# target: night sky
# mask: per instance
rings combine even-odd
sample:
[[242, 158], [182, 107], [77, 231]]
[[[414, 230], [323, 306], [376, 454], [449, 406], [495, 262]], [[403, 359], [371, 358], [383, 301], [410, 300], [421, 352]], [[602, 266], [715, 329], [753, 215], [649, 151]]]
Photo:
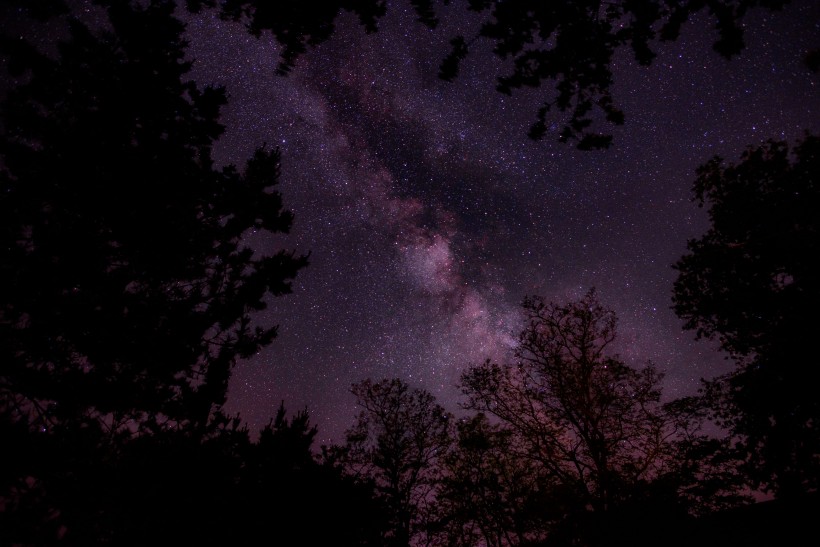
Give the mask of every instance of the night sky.
[[356, 413], [349, 385], [366, 378], [397, 377], [432, 392], [451, 411], [458, 412], [460, 374], [468, 365], [508, 355], [521, 328], [518, 310], [524, 295], [537, 294], [561, 302], [581, 297], [591, 286], [620, 319], [618, 352], [632, 365], [650, 360], [666, 373], [666, 398], [694, 393], [700, 380], [732, 368], [711, 342], [696, 341], [670, 309], [674, 262], [686, 251], [686, 241], [707, 229], [706, 215], [690, 199], [696, 168], [717, 153], [734, 163], [746, 147], [773, 138], [794, 141], [806, 130], [820, 130], [817, 78], [802, 62], [806, 50], [820, 47], [820, 1], [800, 0], [780, 12], [756, 11], [746, 18], [746, 50], [729, 62], [710, 49], [716, 35], [699, 16], [686, 25], [678, 42], [660, 44], [652, 67], [639, 67], [627, 50], [620, 53], [614, 67], [614, 99], [626, 114], [626, 125], [613, 129], [614, 145], [606, 151], [582, 152], [556, 141], [564, 119], [556, 116], [554, 129], [539, 143], [526, 138], [546, 87], [505, 96], [495, 91], [495, 78], [506, 71], [487, 43], [477, 42], [454, 84], [437, 79], [438, 66], [453, 34], [473, 35], [479, 23], [457, 3], [441, 13], [442, 23], [434, 32], [418, 24], [408, 3], [391, 1], [377, 33], [367, 36], [351, 14], [340, 17], [334, 38], [302, 57], [289, 77], [274, 75], [279, 51], [271, 37], [253, 38], [239, 24], [220, 22], [212, 12], [186, 17], [196, 81], [226, 86], [231, 101], [222, 111], [227, 131], [214, 150], [218, 162], [242, 164], [261, 143], [278, 146], [282, 153], [281, 191], [296, 220], [291, 235], [249, 239], [256, 249], [309, 251], [311, 264], [296, 277], [293, 295], [274, 299], [259, 320], [281, 325], [274, 344], [234, 369], [227, 410], [240, 413], [254, 431], [266, 424], [282, 400], [291, 412], [307, 407], [323, 443], [340, 440]]

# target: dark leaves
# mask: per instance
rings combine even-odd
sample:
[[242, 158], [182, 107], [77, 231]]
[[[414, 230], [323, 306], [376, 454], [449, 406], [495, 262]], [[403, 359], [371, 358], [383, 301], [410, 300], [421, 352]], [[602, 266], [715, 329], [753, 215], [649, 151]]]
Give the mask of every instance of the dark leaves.
[[[232, 168], [213, 170], [209, 148], [223, 131], [218, 112], [227, 99], [222, 88], [200, 88], [185, 79], [183, 25], [172, 16], [172, 4], [158, 1], [143, 8], [115, 2], [109, 10], [111, 32], [95, 33], [77, 21], [70, 21], [70, 37], [60, 45], [59, 62], [48, 61], [22, 42], [4, 42], [15, 65], [31, 77], [9, 93], [4, 103], [0, 151], [5, 169], [0, 199], [2, 246], [2, 310], [3, 397], [21, 398], [27, 411], [37, 414], [39, 401], [57, 401], [63, 419], [120, 412], [141, 421], [145, 412], [174, 414], [173, 420], [206, 419], [211, 407], [224, 401], [228, 375], [237, 357], [251, 355], [272, 340], [275, 328], [249, 328], [251, 312], [264, 309], [267, 296], [289, 293], [291, 280], [307, 260], [288, 251], [257, 256], [240, 242], [251, 229], [285, 234], [293, 221], [274, 188], [278, 178], [278, 151], [259, 149], [242, 172]], [[179, 400], [202, 389], [191, 415]]]
[[808, 455], [820, 449], [817, 427], [820, 412], [815, 394], [804, 387], [818, 382], [816, 367], [805, 365], [814, 361], [813, 333], [818, 329], [817, 310], [820, 298], [816, 281], [820, 276], [813, 258], [818, 252], [817, 210], [820, 206], [817, 178], [820, 139], [809, 134], [790, 150], [786, 143], [773, 141], [747, 150], [738, 164], [725, 165], [721, 158], [714, 158], [699, 168], [693, 191], [696, 203], [707, 208], [711, 227], [701, 238], [688, 241], [689, 252], [674, 265], [679, 272], [674, 287], [674, 310], [699, 337], [717, 338], [722, 349], [738, 361], [736, 371], [711, 383], [713, 409], [718, 419], [730, 427], [746, 447], [751, 473], [755, 480], [784, 496], [817, 484], [819, 471]]
[[468, 48], [463, 36], [457, 36], [450, 41], [452, 48], [450, 52], [441, 63], [439, 74], [439, 78], [446, 81], [453, 81], [458, 75], [460, 63], [468, 55]]
[[[621, 0], [603, 3], [590, 0], [545, 2], [538, 0], [491, 2], [487, 0], [470, 0], [467, 8], [483, 17], [478, 37], [491, 41], [494, 53], [503, 59], [513, 58], [513, 72], [498, 77], [497, 89], [506, 95], [521, 87], [539, 87], [545, 80], [554, 82], [554, 91], [548, 91], [544, 104], [555, 106], [557, 112], [568, 114], [569, 120], [547, 120], [547, 110], [540, 109], [528, 135], [534, 139], [543, 138], [552, 125], [562, 125], [557, 140], [564, 142], [573, 141], [582, 150], [608, 148], [612, 137], [591, 127], [601, 123], [624, 124], [624, 114], [615, 105], [610, 89], [612, 82], [611, 69], [615, 52], [622, 47], [630, 47], [638, 64], [650, 65], [655, 56], [653, 41], [677, 39], [683, 24], [695, 13], [707, 9], [719, 34], [713, 49], [728, 59], [744, 48], [742, 20], [750, 8], [761, 6], [774, 10], [785, 4], [785, 0], [691, 0], [684, 2], [669, 2], [658, 0]], [[367, 32], [375, 31], [377, 22], [387, 10], [384, 0], [342, 0], [338, 2], [314, 4], [291, 0], [284, 2], [266, 2], [258, 0], [228, 0], [219, 4], [222, 18], [244, 22], [251, 33], [257, 36], [270, 31], [282, 48], [278, 71], [284, 75], [293, 68], [298, 57], [331, 37], [336, 17], [343, 10], [355, 12]], [[470, 43], [459, 35], [450, 39], [450, 50], [440, 63], [439, 78], [450, 82], [458, 76], [460, 63], [468, 56]], [[429, 28], [436, 28], [438, 21], [433, 0], [412, 0], [419, 22]], [[188, 0], [189, 9], [196, 11], [214, 2]]]

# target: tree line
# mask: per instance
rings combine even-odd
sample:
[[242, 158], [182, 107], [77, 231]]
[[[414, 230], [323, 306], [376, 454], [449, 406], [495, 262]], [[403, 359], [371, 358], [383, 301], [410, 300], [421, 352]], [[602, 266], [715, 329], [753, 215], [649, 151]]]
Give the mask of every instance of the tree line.
[[[283, 406], [258, 436], [222, 410], [233, 365], [275, 341], [276, 327], [255, 320], [270, 298], [286, 294], [308, 258], [286, 250], [264, 255], [242, 243], [249, 230], [286, 234], [294, 220], [278, 193], [279, 151], [261, 146], [242, 166], [215, 167], [210, 150], [224, 129], [218, 119], [227, 96], [222, 88], [202, 87], [185, 77], [190, 66], [174, 1], [99, 2], [107, 23], [94, 28], [68, 13], [71, 3], [3, 1], [2, 13], [64, 18], [68, 25], [55, 50], [46, 54], [16, 32], [0, 38], [0, 54], [8, 76], [0, 111], [0, 347], [0, 543], [7, 545], [286, 544], [403, 545], [588, 545], [651, 544], [663, 528], [677, 530], [692, 518], [742, 504], [754, 488], [789, 500], [817, 490], [820, 447], [816, 354], [810, 337], [818, 328], [817, 216], [820, 139], [808, 134], [796, 145], [773, 141], [748, 149], [736, 165], [715, 157], [699, 169], [694, 187], [695, 203], [708, 208], [711, 227], [678, 262], [673, 297], [674, 310], [698, 336], [715, 338], [737, 367], [726, 375], [705, 382], [700, 395], [667, 402], [661, 394], [662, 376], [653, 365], [637, 369], [610, 351], [618, 321], [592, 290], [576, 302], [549, 302], [533, 295], [521, 307], [527, 322], [511, 360], [474, 364], [460, 378], [467, 416], [456, 419], [429, 394], [398, 379], [367, 379], [351, 387], [360, 409], [341, 444], [317, 449], [307, 411], [288, 416]], [[536, 71], [517, 46], [589, 23], [592, 3], [551, 3], [550, 13], [517, 10], [526, 3], [471, 3], [470, 7], [490, 16], [479, 37], [497, 41], [499, 54], [514, 55], [520, 85], [551, 78], [572, 96], [567, 138], [582, 144], [590, 100], [612, 115], [605, 73], [585, 70], [586, 62], [605, 70], [612, 49], [629, 44], [641, 56], [660, 22], [669, 40], [685, 14], [707, 7], [717, 15], [722, 36], [738, 38], [731, 25], [755, 2], [646, 2], [612, 2], [599, 34], [604, 49], [557, 68], [545, 50]], [[272, 32], [283, 46], [283, 73], [309, 48], [330, 37], [339, 9], [353, 10], [371, 31], [386, 7], [383, 2], [342, 3], [306, 13], [307, 3], [188, 2], [186, 9], [217, 9], [221, 17], [244, 22], [252, 33]], [[453, 77], [469, 42], [455, 39], [442, 76]], [[425, 25], [437, 22], [432, 2], [412, 2]], [[612, 17], [634, 21], [613, 38]], [[726, 435], [708, 435], [703, 425], [717, 421]], [[503, 24], [517, 32], [500, 36]]]
[[[752, 383], [743, 384], [745, 369], [709, 381], [701, 395], [664, 402], [662, 395], [662, 376], [652, 364], [636, 369], [608, 350], [616, 335], [616, 316], [599, 302], [594, 290], [570, 303], [547, 302], [537, 297], [525, 299], [522, 309], [527, 321], [510, 362], [486, 362], [469, 367], [460, 377], [465, 409], [474, 412], [457, 420], [424, 390], [410, 387], [400, 379], [366, 380], [352, 387], [361, 410], [343, 445], [325, 451], [324, 458], [350, 477], [365, 477], [374, 487], [374, 494], [388, 510], [388, 527], [381, 537], [385, 545], [657, 545], [690, 545], [695, 537], [686, 534], [695, 519], [749, 503], [752, 488], [762, 486], [782, 499], [800, 499], [817, 488], [817, 468], [793, 462], [777, 468], [783, 460], [759, 459], [752, 442], [787, 454], [786, 462], [809, 461], [818, 454], [812, 444], [817, 438], [810, 421], [783, 446], [777, 420], [757, 437], [734, 425], [726, 435], [707, 434], [707, 419], [753, 419], [748, 411], [734, 407], [734, 396], [714, 394], [729, 381], [743, 389], [755, 389]], [[771, 397], [777, 397], [779, 386], [771, 385]], [[762, 400], [757, 414], [768, 411]], [[800, 429], [799, 423], [790, 422], [793, 431]], [[804, 403], [792, 401], [795, 410]]]

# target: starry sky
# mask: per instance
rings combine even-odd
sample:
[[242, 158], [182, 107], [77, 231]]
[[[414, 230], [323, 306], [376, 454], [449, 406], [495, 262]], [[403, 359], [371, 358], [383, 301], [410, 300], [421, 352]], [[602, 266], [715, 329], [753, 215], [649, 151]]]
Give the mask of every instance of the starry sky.
[[468, 365], [508, 356], [522, 327], [519, 310], [523, 296], [537, 294], [561, 302], [579, 298], [591, 287], [620, 318], [618, 352], [631, 365], [653, 362], [666, 373], [665, 398], [695, 393], [700, 379], [730, 370], [731, 366], [709, 341], [696, 341], [671, 310], [673, 263], [686, 251], [686, 241], [707, 229], [705, 213], [690, 200], [696, 167], [716, 154], [736, 162], [745, 147], [773, 138], [794, 141], [806, 130], [820, 130], [817, 78], [802, 62], [806, 50], [820, 47], [820, 2], [797, 0], [783, 12], [756, 11], [745, 19], [747, 48], [730, 62], [711, 50], [715, 35], [702, 15], [687, 23], [678, 42], [657, 45], [658, 56], [650, 67], [639, 67], [626, 50], [616, 57], [614, 99], [626, 114], [626, 125], [613, 129], [614, 145], [606, 151], [582, 152], [556, 141], [561, 117], [541, 142], [526, 137], [546, 88], [501, 95], [494, 90], [495, 80], [508, 66], [491, 54], [490, 44], [477, 42], [454, 84], [437, 79], [438, 66], [453, 35], [474, 33], [479, 22], [458, 4], [441, 12], [442, 23], [434, 32], [419, 24], [407, 2], [391, 1], [377, 33], [366, 35], [351, 14], [341, 16], [333, 38], [301, 58], [288, 77], [275, 75], [279, 49], [271, 37], [253, 38], [238, 24], [219, 21], [211, 12], [186, 16], [194, 78], [200, 83], [226, 86], [230, 101], [222, 112], [227, 131], [214, 150], [217, 162], [242, 164], [260, 144], [282, 149], [281, 193], [295, 216], [294, 230], [287, 236], [250, 235], [249, 244], [261, 250], [293, 249], [310, 255], [310, 266], [298, 275], [291, 295], [275, 299], [258, 320], [281, 325], [276, 342], [234, 369], [226, 410], [240, 413], [253, 431], [266, 424], [282, 400], [290, 411], [307, 408], [319, 429], [318, 442], [340, 441], [356, 415], [350, 384], [368, 378], [397, 377], [433, 393], [448, 410], [458, 413], [460, 374]]

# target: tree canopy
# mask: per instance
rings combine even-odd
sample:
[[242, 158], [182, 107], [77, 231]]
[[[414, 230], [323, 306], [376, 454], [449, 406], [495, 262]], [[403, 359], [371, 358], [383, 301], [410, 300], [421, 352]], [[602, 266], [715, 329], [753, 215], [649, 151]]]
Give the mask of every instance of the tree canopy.
[[565, 304], [547, 302], [537, 297], [529, 298], [522, 304], [528, 324], [521, 334], [513, 363], [499, 364], [488, 361], [468, 370], [462, 377], [462, 388], [467, 398], [466, 407], [495, 416], [512, 437], [506, 448], [537, 470], [534, 492], [540, 492], [546, 536], [573, 541], [589, 532], [588, 541], [596, 544], [595, 534], [616, 533], [617, 528], [627, 532], [636, 502], [655, 504], [656, 511], [668, 504], [667, 516], [695, 511], [705, 503], [737, 502], [735, 473], [724, 473], [714, 456], [727, 453], [700, 431], [701, 424], [695, 400], [661, 401], [661, 374], [650, 364], [641, 369], [631, 367], [610, 351], [616, 336], [616, 315], [600, 304], [593, 290], [579, 300]]
[[[789, 0], [619, 0], [608, 2], [597, 0], [496, 2], [488, 0], [468, 0], [467, 8], [479, 22], [475, 36], [456, 35], [450, 39], [451, 52], [442, 55], [439, 77], [448, 82], [458, 76], [460, 64], [468, 57], [471, 45], [480, 39], [491, 41], [495, 55], [512, 61], [512, 72], [497, 77], [497, 91], [508, 95], [522, 87], [539, 87], [546, 82], [554, 82], [554, 89], [547, 92], [529, 133], [531, 138], [540, 139], [562, 124], [556, 136], [560, 142], [573, 142], [582, 150], [608, 148], [613, 138], [598, 128], [602, 123], [622, 125], [625, 117], [611, 91], [613, 81], [612, 64], [618, 49], [629, 48], [638, 64], [649, 65], [656, 55], [653, 48], [658, 41], [675, 41], [684, 25], [694, 14], [706, 11], [716, 33], [713, 49], [727, 59], [745, 48], [743, 18], [751, 8], [764, 7], [772, 10], [781, 8]], [[316, 4], [301, 2], [269, 2], [257, 0], [227, 0], [218, 3], [222, 18], [243, 22], [250, 33], [257, 36], [270, 31], [281, 47], [279, 73], [288, 73], [294, 66], [299, 56], [333, 36], [337, 16], [344, 11], [353, 12], [367, 32], [376, 32], [378, 21], [388, 11], [385, 0], [344, 0]], [[410, 0], [419, 22], [430, 29], [439, 25], [439, 11], [450, 4], [449, 0]], [[187, 6], [194, 11], [216, 4], [215, 0], [187, 0]]]
[[546, 303], [536, 297], [523, 303], [529, 325], [521, 334], [515, 363], [501, 365], [488, 362], [469, 370], [462, 378], [463, 388], [468, 397], [467, 407], [495, 415], [520, 435], [526, 445], [525, 457], [535, 460], [596, 510], [605, 511], [627, 495], [624, 489], [662, 473], [671, 447], [663, 443], [669, 434], [660, 403], [660, 374], [652, 366], [637, 371], [606, 352], [615, 338], [615, 315], [599, 304], [592, 291], [580, 301], [566, 305]]
[[712, 397], [725, 424], [744, 439], [743, 446], [749, 454], [752, 474], [759, 483], [783, 496], [818, 487], [820, 440], [820, 404], [813, 387], [819, 379], [813, 337], [818, 329], [817, 309], [820, 304], [820, 271], [817, 266], [820, 199], [817, 175], [820, 170], [820, 139], [809, 134], [791, 149], [786, 142], [773, 141], [748, 149], [737, 164], [726, 165], [717, 157], [700, 167], [694, 189], [696, 203], [707, 207], [711, 226], [702, 237], [688, 241], [689, 252], [674, 265], [679, 273], [674, 286], [674, 309], [686, 321], [685, 327], [696, 331], [698, 337], [717, 338], [723, 350], [738, 362], [737, 370], [709, 384], [708, 395]]
[[[461, 63], [469, 56], [470, 48], [479, 40], [489, 40], [497, 57], [512, 61], [512, 71], [497, 77], [496, 90], [510, 96], [514, 90], [554, 82], [553, 90], [547, 91], [528, 134], [537, 141], [553, 131], [560, 142], [573, 142], [582, 150], [609, 148], [613, 137], [600, 128], [602, 124], [623, 125], [625, 116], [611, 90], [613, 79], [612, 65], [618, 50], [628, 49], [639, 65], [650, 65], [654, 59], [656, 43], [677, 40], [685, 23], [697, 13], [706, 12], [716, 36], [712, 49], [729, 59], [745, 48], [744, 18], [751, 9], [779, 10], [790, 0], [619, 0], [608, 2], [597, 0], [579, 0], [552, 2], [529, 0], [502, 2], [487, 0], [468, 0], [465, 7], [477, 21], [477, 30], [473, 36], [457, 35], [450, 38], [450, 52], [442, 52], [439, 77], [449, 82], [457, 77]], [[389, 3], [384, 0], [341, 0], [316, 4], [296, 1], [232, 0], [185, 0], [186, 9], [197, 13], [207, 8], [216, 9], [221, 18], [243, 24], [249, 33], [257, 37], [269, 32], [280, 46], [278, 73], [287, 74], [294, 68], [299, 57], [334, 36], [338, 16], [345, 11], [353, 13], [367, 33], [377, 32], [379, 20], [387, 13]], [[419, 23], [430, 29], [438, 28], [442, 10], [464, 9], [450, 6], [450, 0], [410, 0]], [[34, 16], [42, 18], [67, 10], [64, 0], [50, 0], [35, 7], [23, 6]], [[20, 0], [5, 0], [18, 5]], [[806, 62], [812, 66], [810, 53]]]
[[184, 60], [183, 25], [173, 17], [173, 3], [154, 1], [145, 6], [115, 1], [108, 8], [111, 30], [94, 31], [72, 18], [69, 37], [60, 43], [57, 59], [45, 55], [23, 40], [2, 40], [10, 69], [24, 82], [10, 91], [2, 106], [0, 221], [3, 243], [0, 247], [0, 350], [4, 362], [1, 387], [3, 410], [27, 416], [33, 427], [46, 428], [63, 417], [147, 421], [168, 420], [202, 422], [224, 401], [230, 370], [237, 358], [250, 356], [273, 340], [277, 327], [253, 323], [253, 313], [265, 309], [268, 297], [289, 293], [291, 280], [307, 259], [286, 251], [264, 256], [242, 242], [250, 231], [288, 232], [293, 218], [274, 189], [278, 179], [279, 151], [260, 148], [241, 170], [231, 166], [216, 170], [211, 159], [211, 146], [223, 131], [217, 116], [226, 99], [222, 89], [202, 88], [184, 78], [191, 64]]
[[[270, 298], [290, 292], [291, 281], [307, 260], [289, 251], [266, 253], [252, 250], [244, 241], [252, 231], [287, 234], [293, 219], [275, 188], [279, 175], [279, 152], [262, 147], [241, 167], [215, 168], [210, 149], [223, 130], [218, 117], [226, 98], [223, 89], [200, 87], [186, 78], [184, 26], [174, 15], [173, 2], [104, 2], [107, 24], [93, 30], [72, 16], [55, 49], [44, 52], [21, 37], [2, 37], [0, 47], [14, 87], [6, 91], [0, 110], [0, 428], [5, 459], [0, 479], [1, 527], [13, 543], [49, 544], [62, 536], [65, 544], [126, 544], [142, 536], [131, 534], [140, 522], [154, 539], [164, 529], [196, 539], [195, 523], [203, 524], [201, 534], [216, 528], [228, 497], [224, 488], [234, 483], [248, 434], [221, 414], [232, 366], [272, 342], [277, 327], [258, 321]], [[159, 507], [183, 506], [173, 523]]]
[[455, 546], [485, 545], [490, 546], [524, 545], [545, 538], [563, 508], [556, 491], [555, 480], [541, 467], [532, 465], [528, 458], [520, 457], [525, 450], [514, 431], [490, 420], [485, 414], [479, 413], [458, 421], [457, 434], [452, 446], [443, 459], [441, 486], [436, 499], [437, 512], [432, 528], [437, 544]]
[[349, 474], [368, 478], [373, 481], [377, 492], [389, 510], [389, 525], [385, 533], [386, 545], [408, 546], [412, 538], [426, 533], [426, 524], [438, 481], [439, 461], [449, 447], [452, 416], [436, 403], [435, 398], [427, 391], [411, 387], [399, 379], [385, 379], [377, 382], [367, 380], [353, 385], [351, 390], [361, 408], [354, 425], [346, 434], [346, 441], [340, 461]]

